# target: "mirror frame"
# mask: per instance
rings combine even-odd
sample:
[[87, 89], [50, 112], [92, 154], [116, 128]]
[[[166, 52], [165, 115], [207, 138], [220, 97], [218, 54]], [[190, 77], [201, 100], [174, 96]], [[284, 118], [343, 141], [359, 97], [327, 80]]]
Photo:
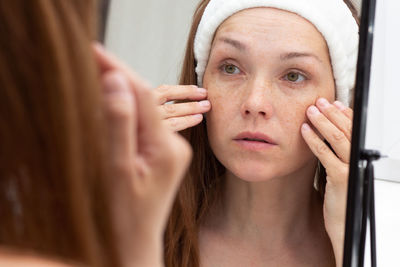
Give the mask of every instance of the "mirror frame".
[[[344, 267], [363, 267], [365, 243], [365, 230], [362, 226], [363, 222], [366, 218], [365, 209], [363, 200], [367, 192], [364, 192], [365, 184], [367, 177], [364, 176], [365, 164], [363, 157], [363, 153], [365, 150], [365, 140], [369, 89], [374, 29], [376, 0], [363, 0], [362, 7], [358, 56], [357, 67], [356, 82], [354, 96], [354, 110], [351, 153], [346, 214], [346, 221], [343, 264]], [[374, 254], [372, 250], [371, 256]]]

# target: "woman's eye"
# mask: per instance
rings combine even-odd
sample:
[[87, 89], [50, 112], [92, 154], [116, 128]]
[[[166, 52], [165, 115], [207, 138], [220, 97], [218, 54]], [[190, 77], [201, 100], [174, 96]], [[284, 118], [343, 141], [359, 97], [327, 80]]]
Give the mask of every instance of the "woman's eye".
[[222, 66], [223, 71], [226, 73], [231, 75], [240, 73], [240, 72], [239, 68], [234, 65], [230, 64], [226, 64]]
[[292, 72], [288, 73], [285, 77], [285, 79], [291, 82], [301, 82], [305, 80], [306, 79], [305, 76], [299, 73], [295, 72]]

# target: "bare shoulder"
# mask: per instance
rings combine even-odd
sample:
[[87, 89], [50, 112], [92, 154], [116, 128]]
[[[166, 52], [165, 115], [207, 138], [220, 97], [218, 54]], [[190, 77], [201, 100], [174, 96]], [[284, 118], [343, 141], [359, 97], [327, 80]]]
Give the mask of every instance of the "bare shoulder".
[[64, 263], [61, 261], [40, 256], [26, 253], [22, 253], [6, 249], [0, 247], [0, 267], [27, 267], [25, 266], [33, 267], [76, 267], [80, 266], [69, 263]]

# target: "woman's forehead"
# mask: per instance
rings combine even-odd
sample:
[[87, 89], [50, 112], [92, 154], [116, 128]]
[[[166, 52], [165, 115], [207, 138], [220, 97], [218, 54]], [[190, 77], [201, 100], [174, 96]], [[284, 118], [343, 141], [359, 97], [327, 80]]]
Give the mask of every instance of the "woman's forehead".
[[309, 30], [313, 29], [316, 30], [313, 24], [306, 19], [292, 12], [275, 8], [265, 7], [259, 7], [255, 8], [251, 8], [242, 10], [229, 17], [221, 24], [219, 28], [223, 28], [237, 24], [241, 24], [243, 26], [247, 26], [250, 21], [253, 27], [256, 26], [263, 27], [261, 26], [276, 27], [281, 28], [287, 26], [295, 26], [302, 27]]
[[262, 7], [243, 10], [233, 15], [227, 19], [221, 24], [216, 33], [214, 38], [213, 45], [220, 40], [232, 39], [237, 41], [254, 49], [258, 46], [262, 48], [266, 46], [269, 48], [274, 45], [283, 49], [290, 49], [291, 46], [297, 50], [311, 50], [315, 53], [322, 53], [329, 57], [326, 42], [322, 35], [315, 27], [312, 23], [300, 16], [294, 13], [273, 8], [264, 8]]

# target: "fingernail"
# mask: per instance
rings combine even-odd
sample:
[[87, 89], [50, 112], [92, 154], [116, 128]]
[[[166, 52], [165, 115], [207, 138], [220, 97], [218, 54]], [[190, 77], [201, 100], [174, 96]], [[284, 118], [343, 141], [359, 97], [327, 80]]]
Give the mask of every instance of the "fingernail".
[[302, 126], [302, 130], [307, 131], [309, 131], [311, 129], [309, 125], [307, 123], [303, 123]]
[[196, 119], [200, 119], [200, 121], [203, 117], [203, 115], [201, 114], [196, 114], [192, 116]]
[[200, 106], [205, 107], [209, 107], [210, 106], [210, 102], [207, 100], [202, 100], [204, 101], [200, 101], [199, 104]]
[[123, 96], [123, 97], [132, 98], [132, 95], [129, 89], [129, 85], [127, 79], [121, 74], [117, 72], [112, 73], [105, 77], [104, 82], [104, 90], [106, 94], [117, 94]]
[[339, 101], [335, 101], [333, 104], [340, 110], [345, 110], [346, 108], [343, 103]]
[[325, 107], [329, 106], [329, 102], [324, 98], [319, 98], [317, 102], [317, 104], [321, 107]]
[[92, 44], [94, 48], [100, 50], [100, 51], [104, 51], [105, 50], [103, 46], [100, 42], [94, 41]]
[[310, 106], [308, 110], [309, 114], [314, 115], [319, 113], [319, 110], [314, 106]]
[[197, 91], [201, 94], [206, 94], [207, 92], [208, 91], [204, 88], [197, 88]]

